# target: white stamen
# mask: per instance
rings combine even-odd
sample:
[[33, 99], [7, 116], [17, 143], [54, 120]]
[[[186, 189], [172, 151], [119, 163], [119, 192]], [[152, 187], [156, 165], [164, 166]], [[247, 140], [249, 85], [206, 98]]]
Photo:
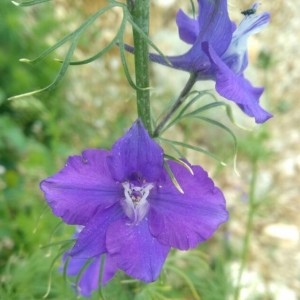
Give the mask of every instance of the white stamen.
[[140, 186], [136, 186], [128, 182], [125, 182], [121, 184], [124, 188], [124, 192], [125, 198], [123, 202], [121, 203], [123, 207], [125, 213], [133, 222], [135, 224], [142, 220], [148, 212], [149, 208], [149, 204], [147, 200], [148, 194], [149, 196], [150, 190], [155, 186], [151, 183]]

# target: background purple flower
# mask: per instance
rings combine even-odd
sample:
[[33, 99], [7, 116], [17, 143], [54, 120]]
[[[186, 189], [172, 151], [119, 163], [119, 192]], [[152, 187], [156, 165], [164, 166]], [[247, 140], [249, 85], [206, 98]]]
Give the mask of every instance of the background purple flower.
[[[246, 114], [255, 118], [256, 123], [262, 123], [269, 119], [272, 115], [264, 110], [259, 104], [259, 99], [264, 89], [253, 87], [249, 81], [245, 79], [243, 73], [248, 64], [247, 51], [247, 40], [249, 36], [258, 32], [269, 23], [270, 17], [268, 13], [246, 15], [238, 27], [229, 19], [226, 0], [198, 0], [199, 12], [197, 19], [190, 18], [181, 10], [178, 11], [176, 20], [180, 38], [185, 42], [193, 46], [185, 53], [177, 56], [166, 56], [167, 60], [160, 55], [150, 54], [150, 59], [155, 62], [177, 69], [183, 70], [197, 75], [197, 80], [212, 80], [216, 81], [216, 89], [219, 94], [224, 97], [235, 102]], [[257, 9], [257, 4], [253, 4], [253, 8]]]
[[75, 274], [80, 266], [88, 259], [93, 259], [92, 263], [85, 271], [80, 283], [80, 290], [87, 294], [98, 286], [89, 281], [90, 275], [99, 269], [99, 260], [101, 255], [106, 254], [105, 268], [108, 272], [103, 283], [110, 279], [119, 268], [129, 275], [142, 281], [149, 282], [156, 280], [171, 247], [183, 250], [193, 248], [210, 237], [220, 225], [228, 219], [223, 193], [217, 188], [204, 170], [198, 166], [191, 166], [193, 174], [183, 166], [173, 161], [167, 162], [184, 192], [180, 193], [174, 185], [163, 166], [163, 149], [150, 137], [139, 119], [125, 135], [116, 142], [110, 151], [98, 149], [90, 149], [83, 152], [81, 156], [73, 156], [69, 158], [64, 168], [59, 172], [41, 182], [41, 188], [54, 214], [62, 218], [65, 223], [84, 226], [77, 238], [74, 247], [66, 253], [70, 258], [70, 265], [67, 270], [67, 274]]

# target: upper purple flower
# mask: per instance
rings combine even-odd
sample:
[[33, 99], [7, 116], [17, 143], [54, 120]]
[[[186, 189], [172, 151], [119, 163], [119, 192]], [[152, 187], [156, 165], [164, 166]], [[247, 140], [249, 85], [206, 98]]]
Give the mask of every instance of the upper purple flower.
[[217, 188], [204, 170], [199, 166], [190, 166], [193, 174], [186, 168], [180, 164], [173, 161], [167, 162], [184, 193], [178, 191], [164, 167], [164, 156], [162, 148], [151, 138], [143, 126], [142, 122], [138, 120], [133, 125], [129, 131], [115, 143], [110, 151], [99, 149], [89, 149], [84, 151], [81, 156], [73, 156], [69, 158], [64, 168], [59, 172], [41, 182], [41, 188], [54, 214], [62, 218], [65, 223], [84, 226], [82, 230], [77, 236], [75, 245], [67, 254], [70, 258], [67, 274], [76, 275], [87, 259], [93, 259], [91, 265], [84, 271], [79, 290], [85, 295], [89, 295], [93, 289], [97, 288], [99, 280], [91, 279], [93, 273], [100, 268], [100, 256], [105, 253], [105, 264], [102, 285], [110, 279], [119, 268], [132, 277], [148, 282], [156, 280], [159, 275], [164, 262], [171, 247], [183, 250], [193, 248], [210, 237], [220, 225], [228, 219], [223, 193]]
[[[227, 8], [227, 0], [198, 0], [199, 8], [199, 13], [196, 19], [191, 18], [185, 14], [182, 10], [178, 11], [176, 20], [179, 31], [180, 39], [193, 46], [184, 54], [177, 56], [166, 56], [167, 60], [160, 55], [150, 54], [150, 59], [155, 62], [174, 68], [190, 72], [196, 74], [198, 80], [214, 80], [216, 83], [216, 91], [222, 96], [233, 101], [248, 115], [255, 118], [256, 123], [262, 123], [269, 119], [272, 115], [263, 109], [259, 104], [259, 99], [264, 89], [253, 87], [249, 81], [245, 79], [243, 73], [248, 64], [247, 51], [247, 40], [249, 36], [258, 32], [268, 24], [270, 19], [269, 13], [256, 14], [246, 15], [241, 22], [238, 27], [229, 19]], [[258, 5], [257, 3], [252, 6], [254, 13]]]

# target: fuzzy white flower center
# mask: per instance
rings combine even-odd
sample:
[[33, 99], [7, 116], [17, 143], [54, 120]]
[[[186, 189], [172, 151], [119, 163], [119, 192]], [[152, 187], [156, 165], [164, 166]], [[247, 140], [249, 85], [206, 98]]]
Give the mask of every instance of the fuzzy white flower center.
[[125, 199], [121, 203], [125, 213], [130, 219], [134, 223], [132, 224], [136, 224], [144, 218], [147, 213], [149, 209], [149, 204], [147, 198], [150, 192], [154, 185], [151, 183], [146, 183], [141, 186], [137, 186], [129, 182], [123, 182], [122, 185], [124, 189], [124, 193]]

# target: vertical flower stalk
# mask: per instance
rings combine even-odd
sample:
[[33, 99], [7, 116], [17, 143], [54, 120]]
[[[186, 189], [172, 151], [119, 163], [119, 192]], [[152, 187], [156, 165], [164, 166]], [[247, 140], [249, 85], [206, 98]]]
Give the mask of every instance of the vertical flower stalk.
[[234, 293], [234, 300], [239, 300], [240, 298], [241, 284], [242, 278], [247, 262], [249, 252], [251, 237], [253, 230], [253, 223], [256, 210], [257, 207], [255, 199], [256, 184], [257, 180], [258, 170], [258, 162], [256, 157], [252, 162], [252, 172], [249, 190], [249, 206], [247, 218], [246, 229], [246, 233], [243, 240], [243, 246], [240, 261], [240, 267], [238, 272], [236, 285]]
[[[140, 118], [150, 134], [152, 134], [151, 121], [150, 99], [149, 84], [149, 53], [148, 44], [144, 37], [143, 38], [138, 31], [133, 28], [133, 35], [135, 51], [134, 55], [135, 57], [135, 67], [136, 81], [137, 91], [136, 89], [137, 97], [137, 109], [139, 118]], [[133, 20], [146, 35], [149, 35], [149, 23], [150, 5], [149, 0], [140, 0], [136, 1], [128, 0], [127, 4]]]

